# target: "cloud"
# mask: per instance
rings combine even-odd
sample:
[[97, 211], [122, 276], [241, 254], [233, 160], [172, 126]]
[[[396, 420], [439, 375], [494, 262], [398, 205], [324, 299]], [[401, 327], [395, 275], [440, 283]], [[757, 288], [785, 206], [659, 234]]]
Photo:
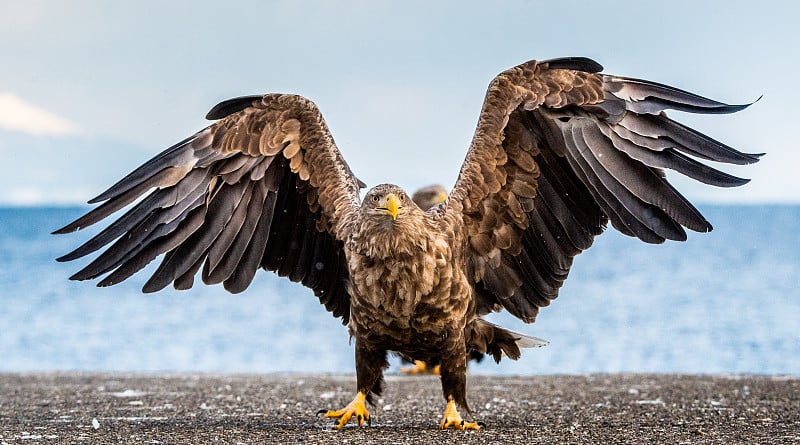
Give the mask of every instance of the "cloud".
[[99, 189], [81, 186], [71, 187], [58, 187], [51, 184], [35, 184], [28, 186], [15, 186], [7, 190], [0, 192], [0, 205], [5, 206], [45, 206], [49, 205], [60, 206], [66, 205], [71, 206], [82, 205], [90, 198], [97, 195]]
[[83, 204], [153, 155], [158, 150], [147, 149], [115, 139], [94, 137], [90, 135], [58, 138], [39, 137], [26, 133], [0, 131], [0, 149], [5, 163], [9, 166], [0, 177], [0, 206], [65, 205]]
[[0, 92], [0, 129], [20, 132], [36, 136], [62, 136], [75, 135], [79, 133], [79, 129], [77, 125], [66, 119], [28, 102], [12, 93]]

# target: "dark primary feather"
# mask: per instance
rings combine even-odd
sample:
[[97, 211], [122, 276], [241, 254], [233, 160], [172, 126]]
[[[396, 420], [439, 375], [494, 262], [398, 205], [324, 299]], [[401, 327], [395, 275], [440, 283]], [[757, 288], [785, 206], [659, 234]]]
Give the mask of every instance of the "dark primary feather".
[[263, 96], [259, 95], [252, 95], [248, 96], [244, 96], [230, 99], [221, 102], [214, 106], [206, 115], [206, 119], [213, 120], [221, 119], [229, 115], [240, 111], [252, 105], [256, 100], [260, 100]]
[[[600, 125], [599, 129], [610, 139], [615, 148], [625, 153], [632, 158], [654, 168], [665, 168], [674, 170], [700, 182], [721, 187], [732, 187], [746, 184], [750, 180], [741, 178], [716, 170], [689, 157], [682, 154], [670, 146], [656, 149], [647, 146], [649, 141], [644, 141], [642, 137], [628, 131], [621, 126], [616, 126], [613, 130], [607, 125]], [[644, 146], [636, 145], [640, 141]], [[623, 138], [621, 134], [627, 135]], [[637, 143], [632, 142], [635, 139]]]
[[657, 114], [664, 110], [669, 109], [694, 113], [713, 114], [723, 114], [737, 112], [746, 108], [751, 104], [737, 105], [731, 105], [712, 100], [677, 88], [655, 82], [618, 76], [604, 76], [605, 90], [617, 97], [624, 100], [626, 109], [638, 114]]
[[564, 58], [558, 58], [545, 60], [540, 63], [547, 64], [548, 68], [553, 69], [566, 69], [582, 71], [593, 73], [601, 72], [603, 68], [599, 63], [589, 58], [583, 57], [566, 57]]
[[702, 159], [734, 164], [743, 165], [756, 162], [762, 154], [750, 154], [740, 152], [705, 135], [660, 115], [639, 115], [627, 113], [617, 125], [612, 127], [615, 132], [624, 138], [623, 133], [627, 130], [639, 137], [645, 137], [657, 140], [665, 140], [669, 146]]

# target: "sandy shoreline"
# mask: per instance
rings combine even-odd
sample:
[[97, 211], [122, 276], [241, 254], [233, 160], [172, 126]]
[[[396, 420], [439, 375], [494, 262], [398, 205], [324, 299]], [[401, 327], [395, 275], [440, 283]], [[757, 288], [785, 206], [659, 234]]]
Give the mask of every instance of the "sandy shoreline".
[[487, 423], [481, 432], [439, 431], [436, 426], [444, 406], [437, 377], [387, 376], [386, 392], [371, 410], [372, 427], [331, 431], [331, 423], [313, 415], [320, 408], [340, 408], [353, 397], [354, 376], [297, 374], [287, 375], [67, 373], [0, 373], [0, 444], [36, 443], [410, 443], [800, 443], [800, 377], [753, 376], [613, 374], [608, 375], [500, 377], [492, 376], [471, 376], [468, 383], [473, 416], [464, 416]]

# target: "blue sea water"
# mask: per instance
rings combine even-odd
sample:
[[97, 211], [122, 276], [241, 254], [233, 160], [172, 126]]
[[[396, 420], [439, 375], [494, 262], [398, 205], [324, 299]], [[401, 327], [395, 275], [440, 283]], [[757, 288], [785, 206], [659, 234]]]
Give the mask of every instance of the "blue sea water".
[[[519, 361], [504, 360], [498, 367], [489, 359], [471, 367], [472, 373], [533, 374], [608, 372], [651, 372], [800, 374], [800, 206], [704, 206], [700, 208], [716, 228], [711, 234], [690, 234], [688, 242], [650, 246], [610, 230], [596, 241], [595, 246], [576, 258], [569, 280], [551, 306], [542, 310], [536, 323], [527, 325], [506, 314], [493, 314], [490, 319], [504, 326], [550, 340], [548, 347], [526, 350]], [[245, 293], [231, 296], [220, 287], [195, 286], [192, 290], [179, 292], [170, 290], [144, 295], [139, 291], [148, 274], [139, 274], [123, 284], [109, 288], [95, 288], [92, 283], [68, 281], [68, 277], [87, 261], [62, 264], [53, 260], [86, 240], [89, 233], [55, 236], [48, 234], [83, 213], [84, 208], [0, 208], [0, 371], [97, 370], [124, 371], [277, 372], [353, 372], [353, 351], [345, 328], [327, 313], [308, 289], [263, 271]], [[399, 361], [393, 360], [391, 372], [396, 370]]]

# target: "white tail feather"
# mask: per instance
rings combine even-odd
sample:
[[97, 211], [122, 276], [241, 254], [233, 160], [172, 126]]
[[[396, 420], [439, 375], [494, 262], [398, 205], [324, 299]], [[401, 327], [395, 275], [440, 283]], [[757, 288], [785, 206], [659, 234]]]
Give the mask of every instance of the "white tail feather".
[[548, 345], [550, 341], [536, 337], [520, 334], [516, 332], [510, 331], [512, 335], [520, 337], [514, 342], [520, 348], [529, 348], [542, 347]]
[[482, 319], [481, 318], [481, 322], [485, 323], [492, 326], [496, 329], [505, 331], [511, 335], [516, 338], [515, 343], [519, 348], [529, 348], [542, 347], [548, 345], [550, 341], [536, 337], [530, 336], [513, 331], [499, 326], [495, 324]]

